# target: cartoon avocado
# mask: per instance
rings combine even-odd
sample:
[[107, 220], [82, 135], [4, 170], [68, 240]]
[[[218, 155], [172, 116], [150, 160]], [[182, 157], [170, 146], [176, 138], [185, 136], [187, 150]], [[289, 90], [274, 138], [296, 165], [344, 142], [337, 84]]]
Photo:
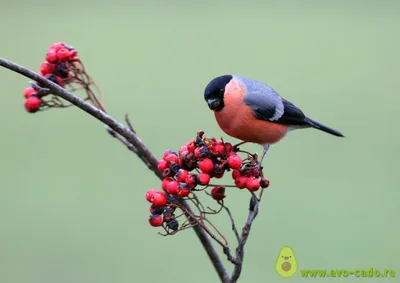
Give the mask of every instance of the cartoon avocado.
[[276, 271], [281, 277], [288, 278], [293, 276], [297, 271], [297, 263], [293, 250], [289, 247], [285, 247], [281, 248], [276, 263]]

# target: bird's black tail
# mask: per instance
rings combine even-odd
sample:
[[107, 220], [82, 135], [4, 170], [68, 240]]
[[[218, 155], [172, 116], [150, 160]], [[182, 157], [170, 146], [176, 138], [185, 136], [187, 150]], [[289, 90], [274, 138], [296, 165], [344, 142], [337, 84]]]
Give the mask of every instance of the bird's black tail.
[[312, 127], [320, 130], [333, 135], [340, 137], [344, 137], [344, 135], [338, 131], [323, 125], [311, 119], [306, 117], [305, 120], [306, 123]]

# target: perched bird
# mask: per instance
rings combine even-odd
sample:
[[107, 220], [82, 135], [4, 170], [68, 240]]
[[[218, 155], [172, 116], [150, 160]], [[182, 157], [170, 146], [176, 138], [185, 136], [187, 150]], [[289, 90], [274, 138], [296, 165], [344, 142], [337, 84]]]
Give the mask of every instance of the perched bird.
[[260, 166], [270, 145], [279, 141], [290, 131], [295, 129], [310, 128], [314, 128], [339, 137], [344, 137], [342, 133], [319, 123], [307, 117], [300, 109], [290, 102], [281, 97], [275, 90], [265, 84], [255, 80], [234, 75], [224, 75], [215, 78], [209, 82], [204, 91], [204, 97], [210, 109], [213, 110], [218, 124], [223, 131], [230, 136], [242, 140], [241, 144], [248, 142], [256, 143], [263, 145], [264, 149], [261, 157]]

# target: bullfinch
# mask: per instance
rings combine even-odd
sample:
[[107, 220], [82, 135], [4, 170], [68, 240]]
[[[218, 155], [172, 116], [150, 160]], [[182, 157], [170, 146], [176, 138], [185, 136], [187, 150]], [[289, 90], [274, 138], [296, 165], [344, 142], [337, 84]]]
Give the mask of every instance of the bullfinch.
[[234, 75], [224, 75], [215, 78], [209, 82], [204, 91], [204, 97], [210, 109], [214, 112], [216, 120], [221, 129], [229, 136], [242, 140], [241, 144], [248, 142], [256, 143], [263, 145], [264, 149], [261, 157], [260, 166], [265, 155], [270, 145], [279, 141], [290, 131], [295, 129], [314, 128], [339, 137], [344, 137], [342, 133], [326, 126], [307, 117], [300, 109], [290, 102], [283, 98], [273, 89], [265, 84], [255, 80]]

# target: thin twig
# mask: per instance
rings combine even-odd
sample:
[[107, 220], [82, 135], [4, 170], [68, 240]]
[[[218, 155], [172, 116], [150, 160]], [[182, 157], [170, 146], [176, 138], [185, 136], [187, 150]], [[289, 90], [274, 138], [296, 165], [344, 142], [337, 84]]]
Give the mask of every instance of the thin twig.
[[240, 242], [236, 250], [236, 257], [238, 261], [239, 259], [240, 264], [236, 265], [235, 265], [230, 281], [232, 283], [237, 282], [238, 279], [241, 273], [243, 260], [244, 256], [244, 247], [246, 243], [249, 236], [252, 224], [254, 220], [258, 214], [259, 208], [259, 202], [257, 198], [253, 192], [251, 200], [254, 204], [254, 206], [251, 205], [249, 210], [249, 214], [246, 222], [242, 230], [241, 236], [240, 238]]
[[[129, 129], [104, 112], [81, 99], [69, 92], [65, 89], [30, 70], [24, 67], [5, 59], [0, 58], [0, 65], [22, 75], [38, 82], [43, 86], [49, 89], [51, 93], [64, 99], [75, 105], [79, 108], [91, 115], [108, 126], [114, 131], [126, 139], [137, 151], [136, 153], [143, 162], [145, 162], [158, 178], [162, 179], [162, 173], [157, 169], [158, 160], [137, 136]], [[222, 282], [229, 282], [230, 280], [229, 276], [219, 256], [206, 232], [198, 225], [194, 225], [193, 228], [196, 234], [201, 242], [209, 257]], [[185, 208], [187, 212], [187, 216], [193, 213], [189, 204], [183, 200], [178, 200]]]
[[227, 212], [231, 221], [232, 227], [232, 229], [235, 235], [239, 245], [240, 243], [240, 237], [236, 227], [234, 219], [229, 209], [229, 208], [222, 204], [222, 206]]

